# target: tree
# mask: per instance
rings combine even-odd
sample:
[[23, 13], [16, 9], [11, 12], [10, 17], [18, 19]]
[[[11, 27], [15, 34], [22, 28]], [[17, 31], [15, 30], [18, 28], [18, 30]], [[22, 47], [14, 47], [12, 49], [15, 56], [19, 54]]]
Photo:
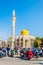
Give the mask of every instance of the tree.
[[39, 36], [38, 38], [37, 36], [34, 41], [34, 47], [37, 48], [39, 44], [40, 40]]
[[38, 46], [38, 44], [35, 40], [34, 42], [34, 47], [37, 48]]

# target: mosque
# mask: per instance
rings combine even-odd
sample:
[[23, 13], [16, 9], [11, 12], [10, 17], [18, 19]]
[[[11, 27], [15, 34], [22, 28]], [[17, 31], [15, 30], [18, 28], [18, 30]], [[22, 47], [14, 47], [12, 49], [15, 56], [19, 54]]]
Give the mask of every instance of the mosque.
[[12, 17], [12, 40], [10, 40], [10, 45], [12, 49], [13, 49], [15, 45], [18, 45], [21, 49], [21, 47], [25, 48], [29, 48], [34, 46], [33, 45], [35, 37], [34, 36], [30, 36], [28, 30], [25, 29], [21, 31], [20, 35], [19, 35], [15, 37], [15, 25], [16, 21], [15, 23], [16, 19], [15, 14], [15, 10], [13, 10]]
[[16, 44], [21, 48], [21, 47], [25, 48], [29, 48], [33, 47], [33, 45], [35, 37], [34, 36], [30, 36], [28, 30], [24, 29], [25, 30], [22, 30], [19, 36], [16, 36], [15, 41]]
[[[21, 48], [21, 47], [25, 48], [29, 48], [34, 46], [33, 45], [35, 37], [34, 36], [30, 36], [28, 30], [25, 29], [21, 31], [20, 35], [15, 37], [15, 23], [16, 19], [15, 15], [15, 11], [13, 11], [12, 22], [12, 45], [11, 43], [12, 49], [14, 45], [17, 45]], [[16, 44], [14, 44], [14, 43], [15, 43]]]

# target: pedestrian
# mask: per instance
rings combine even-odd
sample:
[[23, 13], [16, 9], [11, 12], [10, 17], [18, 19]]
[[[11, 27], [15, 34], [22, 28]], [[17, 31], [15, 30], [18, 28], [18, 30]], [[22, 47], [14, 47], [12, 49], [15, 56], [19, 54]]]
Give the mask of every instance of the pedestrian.
[[18, 55], [18, 46], [17, 44], [14, 48], [15, 52], [15, 55]]
[[7, 54], [9, 57], [10, 49], [11, 51], [9, 44], [6, 49], [7, 49]]

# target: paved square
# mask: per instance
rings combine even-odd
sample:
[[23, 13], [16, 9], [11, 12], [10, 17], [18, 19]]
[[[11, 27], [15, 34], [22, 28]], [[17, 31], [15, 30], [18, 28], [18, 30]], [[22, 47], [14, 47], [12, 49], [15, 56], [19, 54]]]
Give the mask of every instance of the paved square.
[[31, 61], [27, 60], [23, 60], [19, 58], [13, 57], [15, 58], [5, 57], [4, 58], [0, 58], [0, 65], [43, 65], [43, 57], [41, 61], [39, 60], [35, 61], [37, 60], [29, 60]]

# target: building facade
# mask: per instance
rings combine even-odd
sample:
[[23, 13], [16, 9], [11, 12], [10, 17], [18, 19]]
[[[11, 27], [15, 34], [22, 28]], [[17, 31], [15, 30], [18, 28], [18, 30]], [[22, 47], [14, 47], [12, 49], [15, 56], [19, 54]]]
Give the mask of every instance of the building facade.
[[18, 45], [21, 49], [21, 47], [25, 48], [29, 48], [33, 47], [33, 45], [35, 37], [34, 36], [30, 36], [27, 30], [22, 30], [20, 35], [18, 36], [16, 36], [15, 41], [16, 45]]

